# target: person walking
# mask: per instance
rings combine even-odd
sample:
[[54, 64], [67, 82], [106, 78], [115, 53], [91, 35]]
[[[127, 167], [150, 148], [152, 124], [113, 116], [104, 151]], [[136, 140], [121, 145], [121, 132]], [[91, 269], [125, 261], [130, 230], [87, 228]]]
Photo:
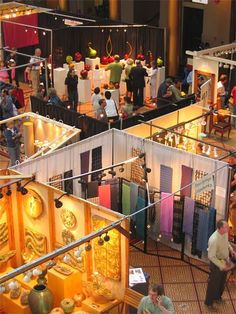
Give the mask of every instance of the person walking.
[[207, 288], [205, 300], [205, 305], [212, 311], [216, 311], [213, 305], [214, 302], [219, 303], [223, 302], [222, 296], [226, 283], [227, 273], [235, 266], [231, 261], [230, 257], [236, 257], [236, 253], [233, 249], [228, 240], [228, 234], [229, 228], [228, 224], [224, 219], [220, 219], [217, 223], [217, 230], [213, 233], [209, 239], [208, 246], [208, 257], [210, 261], [210, 271]]
[[78, 77], [75, 72], [75, 69], [73, 68], [69, 70], [67, 76], [65, 80], [65, 85], [67, 85], [68, 97], [70, 103], [73, 109], [77, 112], [78, 98], [78, 88], [77, 90], [78, 82]]
[[14, 166], [16, 163], [16, 161], [20, 161], [20, 142], [21, 134], [16, 126], [14, 126], [14, 122], [12, 120], [5, 125], [7, 126], [5, 130], [4, 129], [4, 134], [7, 144], [8, 151], [10, 158], [10, 166]]
[[134, 106], [136, 109], [143, 106], [144, 101], [143, 96], [143, 90], [145, 86], [145, 81], [144, 77], [149, 75], [148, 74], [145, 68], [143, 68], [140, 60], [137, 60], [136, 62], [136, 66], [131, 68], [130, 75], [131, 80], [132, 78], [133, 84], [133, 102]]

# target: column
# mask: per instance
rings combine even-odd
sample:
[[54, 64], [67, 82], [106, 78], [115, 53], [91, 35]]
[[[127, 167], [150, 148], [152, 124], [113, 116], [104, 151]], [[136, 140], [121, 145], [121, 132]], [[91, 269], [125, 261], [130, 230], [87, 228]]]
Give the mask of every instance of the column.
[[168, 74], [174, 76], [176, 76], [178, 72], [179, 60], [179, 53], [180, 33], [180, 16], [179, 11], [180, 7], [179, 7], [181, 2], [178, 0], [169, 0], [168, 5]]
[[118, 0], [109, 0], [109, 18], [112, 20], [120, 20], [120, 1]]
[[23, 126], [24, 144], [25, 154], [28, 158], [29, 157], [33, 155], [35, 151], [34, 150], [34, 127], [33, 122], [29, 121], [30, 122], [25, 122], [24, 121]]
[[61, 11], [67, 11], [68, 5], [68, 1], [66, 0], [59, 0], [59, 7]]

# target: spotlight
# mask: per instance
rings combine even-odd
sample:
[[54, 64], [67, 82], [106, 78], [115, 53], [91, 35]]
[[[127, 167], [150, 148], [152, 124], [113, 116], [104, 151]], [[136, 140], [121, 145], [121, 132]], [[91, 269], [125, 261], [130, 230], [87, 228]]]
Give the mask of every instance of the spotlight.
[[57, 17], [53, 18], [56, 20], [57, 20]]
[[63, 203], [59, 200], [64, 196], [69, 194], [67, 192], [63, 194], [58, 198], [55, 198], [54, 201], [56, 209], [57, 208], [61, 208], [63, 205]]
[[6, 193], [7, 196], [11, 196], [12, 192], [9, 186], [8, 185], [8, 189]]
[[46, 32], [41, 33], [43, 34], [44, 37], [46, 34]]
[[21, 183], [19, 182], [17, 182], [17, 192], [20, 192], [21, 190]]
[[56, 209], [57, 208], [61, 208], [63, 205], [63, 204], [60, 200], [56, 199], [54, 199]]
[[116, 171], [115, 171], [112, 169], [108, 171], [109, 174], [113, 176], [116, 176]]
[[99, 246], [103, 246], [104, 244], [104, 239], [103, 241], [102, 236], [99, 237], [101, 238], [99, 238], [97, 243], [98, 243]]
[[104, 239], [105, 242], [108, 242], [110, 240], [110, 236], [108, 234], [108, 232], [107, 232], [103, 239]]
[[0, 199], [4, 198], [3, 197], [2, 189], [0, 189]]
[[124, 168], [123, 165], [119, 168], [119, 172], [122, 172], [120, 173], [124, 172]]
[[22, 195], [26, 195], [28, 192], [28, 191], [23, 185], [21, 188], [21, 193]]
[[151, 169], [150, 168], [146, 168], [145, 170], [147, 173], [151, 173]]
[[89, 241], [85, 247], [85, 249], [87, 252], [91, 250], [92, 248], [91, 244], [90, 243]]
[[138, 154], [140, 155], [138, 156], [140, 159], [145, 157], [145, 153], [140, 153], [142, 154]]

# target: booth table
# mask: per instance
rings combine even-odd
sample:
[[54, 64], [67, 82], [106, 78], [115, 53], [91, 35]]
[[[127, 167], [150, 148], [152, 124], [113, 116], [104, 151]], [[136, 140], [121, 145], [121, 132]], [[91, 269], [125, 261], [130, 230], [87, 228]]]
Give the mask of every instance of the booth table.
[[117, 309], [117, 313], [120, 314], [122, 313], [122, 306], [123, 302], [120, 300], [115, 299], [115, 300], [108, 302], [110, 303], [100, 304], [95, 304], [91, 298], [87, 298], [83, 301], [82, 302], [82, 308], [86, 311], [87, 311], [91, 314], [105, 314], [110, 312], [111, 310], [116, 308]]

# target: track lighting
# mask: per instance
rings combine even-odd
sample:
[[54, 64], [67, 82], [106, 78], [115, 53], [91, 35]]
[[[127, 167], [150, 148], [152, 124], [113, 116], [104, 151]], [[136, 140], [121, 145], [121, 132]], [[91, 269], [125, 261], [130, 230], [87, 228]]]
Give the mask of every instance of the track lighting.
[[23, 185], [21, 188], [21, 193], [22, 195], [26, 195], [28, 193], [28, 189], [26, 189]]
[[142, 154], [138, 154], [140, 155], [138, 156], [140, 159], [145, 157], [145, 153], [140, 153]]
[[31, 182], [35, 181], [35, 176], [31, 176], [33, 177], [22, 186], [20, 182], [17, 182], [17, 190], [19, 193], [20, 191], [22, 195], [26, 195], [28, 193], [28, 189], [24, 187], [27, 185]]
[[100, 236], [97, 243], [98, 243], [99, 246], [103, 246], [104, 245], [104, 241], [102, 237], [103, 236]]
[[64, 196], [69, 194], [67, 192], [63, 194], [58, 198], [55, 198], [54, 201], [56, 209], [57, 208], [61, 208], [63, 205], [63, 203], [59, 200]]
[[4, 198], [3, 197], [2, 189], [0, 189], [0, 199]]
[[119, 172], [122, 172], [120, 173], [124, 172], [124, 168], [123, 165], [119, 168]]
[[89, 241], [85, 247], [85, 249], [87, 252], [91, 250], [92, 248], [91, 244], [90, 243]]
[[110, 240], [110, 236], [108, 234], [108, 232], [107, 232], [103, 239], [104, 239], [105, 242], [108, 242]]
[[116, 176], [116, 171], [115, 171], [112, 169], [108, 171], [109, 174], [113, 176]]
[[12, 192], [10, 187], [8, 185], [8, 189], [6, 193], [7, 196], [11, 196]]

